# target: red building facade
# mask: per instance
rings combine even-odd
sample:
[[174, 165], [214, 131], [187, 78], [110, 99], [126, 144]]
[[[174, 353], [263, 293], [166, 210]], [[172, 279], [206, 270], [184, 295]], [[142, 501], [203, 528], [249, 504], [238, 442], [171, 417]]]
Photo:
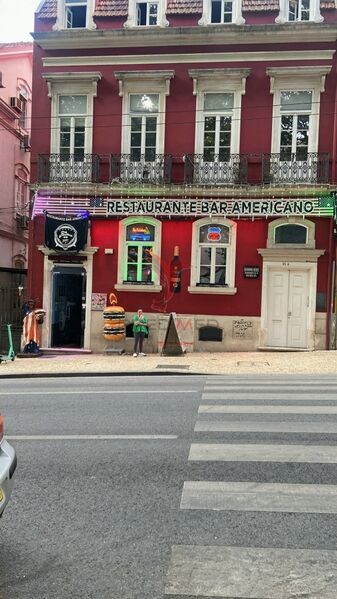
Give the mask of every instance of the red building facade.
[[[140, 2], [46, 0], [36, 15], [33, 84], [32, 165], [34, 201], [30, 240], [30, 291], [47, 312], [43, 342], [44, 347], [75, 347], [100, 351], [104, 349], [102, 309], [109, 293], [114, 290], [129, 319], [139, 305], [150, 316], [149, 351], [161, 351], [169, 313], [176, 312], [180, 334], [190, 351], [244, 351], [262, 348], [323, 349], [330, 346], [335, 274], [334, 217], [336, 170], [336, 54], [337, 20], [334, 2], [313, 0], [295, 2], [195, 0]], [[63, 246], [46, 247], [45, 220], [49, 213], [70, 226], [72, 217], [89, 214], [90, 226], [86, 245], [75, 252], [68, 237]]]

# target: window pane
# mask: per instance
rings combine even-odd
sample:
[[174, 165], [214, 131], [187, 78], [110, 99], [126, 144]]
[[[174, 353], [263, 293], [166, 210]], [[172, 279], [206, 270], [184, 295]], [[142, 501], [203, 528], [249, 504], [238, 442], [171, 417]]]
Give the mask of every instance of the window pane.
[[210, 284], [210, 278], [211, 272], [210, 267], [205, 266], [201, 266], [200, 269], [200, 283], [203, 284]]
[[225, 243], [225, 244], [229, 243], [229, 227], [219, 224], [208, 224], [200, 227], [199, 232], [199, 243]]
[[207, 147], [213, 147], [214, 149], [215, 143], [215, 132], [205, 132], [204, 139], [204, 146]]
[[138, 258], [138, 246], [128, 246], [127, 250], [128, 252], [127, 259], [128, 263], [136, 263]]
[[281, 91], [281, 104], [280, 108], [282, 112], [287, 111], [285, 112], [307, 111], [311, 111], [312, 105], [312, 91]]
[[213, 0], [211, 4], [211, 22], [214, 23], [220, 23], [221, 21], [221, 1], [217, 0]]
[[287, 161], [291, 161], [292, 152], [291, 151], [291, 147], [287, 146], [280, 148], [280, 161], [283, 162]]
[[201, 247], [200, 250], [200, 264], [205, 265], [210, 265], [211, 261], [211, 247]]
[[232, 117], [228, 116], [224, 117], [221, 117], [220, 120], [220, 130], [230, 132], [231, 130]]
[[218, 265], [215, 269], [215, 284], [218, 285], [225, 285], [226, 280], [225, 282], [226, 268], [224, 267], [218, 267]]
[[145, 150], [145, 160], [148, 162], [155, 162], [156, 156], [156, 148], [146, 147]]
[[130, 154], [130, 158], [131, 162], [139, 162], [141, 159], [141, 148], [139, 147], [134, 147], [136, 148], [131, 148]]
[[128, 264], [127, 267], [127, 281], [132, 282], [138, 281], [137, 280], [137, 265]]
[[228, 111], [233, 109], [234, 105], [234, 93], [205, 93], [204, 96], [204, 111], [211, 111], [215, 110], [220, 111]]
[[142, 263], [144, 264], [148, 263], [152, 263], [152, 258], [153, 250], [152, 246], [145, 246], [143, 247], [142, 248]]
[[146, 265], [142, 267], [142, 282], [147, 283], [153, 282], [152, 281], [152, 265]]
[[141, 145], [141, 134], [139, 133], [131, 133], [131, 146], [134, 147], [140, 147]]
[[130, 94], [130, 112], [136, 113], [138, 112], [143, 113], [154, 112], [158, 112], [159, 108], [159, 94]]
[[146, 132], [156, 132], [157, 126], [157, 117], [146, 117]]
[[131, 118], [131, 131], [134, 132], [139, 132], [141, 131], [142, 119], [139, 117], [135, 117]]
[[300, 115], [297, 117], [298, 121], [298, 129], [307, 130], [309, 129], [309, 115]]
[[281, 225], [275, 228], [275, 243], [284, 243], [305, 244], [307, 241], [307, 228], [301, 225], [291, 224], [286, 225]]
[[209, 147], [211, 148], [205, 148], [203, 154], [203, 160], [206, 162], [214, 162], [215, 158], [215, 154], [214, 147]]
[[281, 146], [290, 146], [291, 148], [292, 142], [292, 132], [285, 131], [281, 131]]
[[223, 266], [227, 265], [226, 264], [226, 248], [223, 248], [219, 247], [221, 248], [216, 248], [216, 265]]
[[59, 96], [59, 114], [69, 114], [73, 115], [80, 114], [87, 114], [87, 96]]
[[155, 227], [150, 224], [139, 222], [137, 223], [131, 224], [126, 227], [126, 241], [154, 241], [155, 231]]

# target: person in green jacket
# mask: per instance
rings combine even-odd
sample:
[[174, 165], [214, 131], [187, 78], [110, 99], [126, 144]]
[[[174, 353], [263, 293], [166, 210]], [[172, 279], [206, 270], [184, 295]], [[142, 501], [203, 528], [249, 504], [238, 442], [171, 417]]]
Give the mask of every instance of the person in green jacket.
[[148, 321], [146, 316], [143, 312], [141, 308], [139, 308], [136, 313], [133, 317], [133, 329], [135, 342], [134, 343], [134, 351], [133, 356], [135, 357], [139, 356], [137, 351], [139, 344], [139, 355], [142, 356], [147, 356], [143, 351], [143, 343], [145, 336], [148, 331]]

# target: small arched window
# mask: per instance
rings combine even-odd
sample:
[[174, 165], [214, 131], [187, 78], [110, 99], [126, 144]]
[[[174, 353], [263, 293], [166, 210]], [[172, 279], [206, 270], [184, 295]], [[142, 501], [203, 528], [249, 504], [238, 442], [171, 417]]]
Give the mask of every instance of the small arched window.
[[269, 223], [268, 228], [267, 248], [279, 247], [300, 248], [315, 248], [315, 223], [309, 219], [305, 219], [301, 217], [289, 216], [290, 217], [278, 218]]
[[307, 244], [308, 231], [307, 227], [299, 224], [283, 224], [274, 228], [275, 236], [274, 242], [277, 244]]

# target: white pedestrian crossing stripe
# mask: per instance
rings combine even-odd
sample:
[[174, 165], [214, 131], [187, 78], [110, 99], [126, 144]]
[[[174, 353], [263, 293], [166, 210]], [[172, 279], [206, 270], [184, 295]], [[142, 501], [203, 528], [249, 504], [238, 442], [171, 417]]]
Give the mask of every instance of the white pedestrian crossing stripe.
[[310, 599], [336, 599], [337, 579], [337, 551], [328, 551], [274, 548], [230, 547], [177, 545], [172, 547], [172, 554], [165, 594], [201, 597], [227, 597], [233, 599], [286, 599], [303, 597]]
[[279, 462], [283, 463], [288, 462], [311, 463], [337, 463], [337, 446], [289, 445], [263, 444], [219, 444], [193, 443], [190, 448], [189, 461], [225, 461], [238, 462], [242, 461], [249, 462]]
[[[202, 395], [202, 401], [215, 400], [244, 400], [248, 402], [255, 400], [268, 400], [273, 401], [277, 400], [290, 401], [290, 393], [279, 393], [277, 392], [267, 393], [260, 391], [250, 391], [249, 393], [225, 392], [216, 390], [211, 392], [204, 392]], [[297, 401], [310, 401], [314, 402], [327, 401], [337, 402], [337, 393], [325, 393], [323, 394], [317, 391], [317, 393], [297, 393], [294, 399]]]
[[337, 406], [305, 406], [301, 405], [297, 406], [291, 405], [266, 405], [262, 404], [256, 405], [248, 405], [212, 404], [214, 405], [204, 404], [199, 406], [198, 413], [222, 413], [233, 414], [240, 413], [259, 414], [263, 413], [278, 414], [337, 414]]
[[294, 484], [240, 482], [197, 481], [188, 481], [184, 483], [181, 504], [181, 509], [253, 511], [282, 512], [315, 513], [337, 513], [337, 485]]
[[198, 420], [194, 428], [195, 432], [251, 432], [280, 433], [289, 434], [293, 433], [312, 434], [337, 434], [337, 422], [306, 421], [302, 422], [282, 421], [248, 421], [218, 420], [214, 421], [206, 420]]

